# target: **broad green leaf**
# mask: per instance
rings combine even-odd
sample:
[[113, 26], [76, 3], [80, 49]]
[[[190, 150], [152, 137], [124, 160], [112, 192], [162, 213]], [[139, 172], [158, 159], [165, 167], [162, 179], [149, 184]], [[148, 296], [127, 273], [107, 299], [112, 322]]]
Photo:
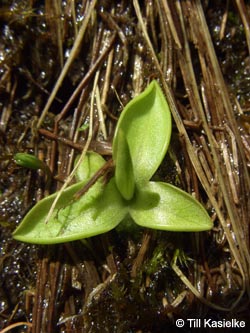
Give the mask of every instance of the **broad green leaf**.
[[99, 182], [92, 186], [81, 198], [72, 203], [72, 196], [83, 186], [83, 182], [73, 185], [64, 191], [58, 202], [55, 210], [51, 218], [46, 225], [45, 221], [47, 214], [56, 195], [56, 193], [45, 198], [30, 210], [14, 233], [13, 238], [20, 241], [41, 244], [52, 244], [76, 240], [93, 236], [106, 232], [116, 227], [119, 223], [126, 215], [128, 210], [125, 203], [117, 189], [113, 178], [105, 187]]
[[[119, 132], [122, 130], [127, 140], [133, 165], [133, 170], [136, 184], [141, 184], [149, 180], [153, 175], [159, 166], [167, 150], [169, 144], [171, 133], [171, 116], [169, 107], [159, 85], [156, 81], [152, 81], [145, 91], [130, 101], [124, 109], [119, 119], [114, 137], [113, 146], [113, 156], [115, 161], [117, 159], [118, 149]], [[126, 155], [126, 151], [122, 152]]]
[[[84, 157], [83, 161], [78, 168], [75, 175], [77, 182], [84, 181], [86, 181], [92, 177], [105, 163], [105, 161], [103, 157], [97, 153], [93, 152], [87, 152], [85, 157]], [[80, 156], [79, 154], [75, 160], [75, 164], [76, 164]]]
[[128, 144], [123, 132], [121, 128], [117, 134], [117, 139], [115, 143], [116, 145], [116, 153], [115, 166], [116, 164], [115, 173], [115, 178], [117, 187], [121, 194], [126, 200], [130, 200], [133, 196], [135, 187], [135, 185], [132, 162]]
[[145, 204], [145, 200], [143, 196], [141, 196], [139, 192], [135, 201], [131, 206], [129, 210], [131, 216], [137, 224], [145, 227], [162, 230], [173, 231], [185, 231], [189, 232], [210, 230], [212, 227], [212, 222], [206, 211], [200, 203], [187, 193], [169, 184], [160, 182], [150, 182], [144, 187], [144, 191], [148, 191], [159, 195], [160, 199], [156, 205], [148, 204], [148, 209]]

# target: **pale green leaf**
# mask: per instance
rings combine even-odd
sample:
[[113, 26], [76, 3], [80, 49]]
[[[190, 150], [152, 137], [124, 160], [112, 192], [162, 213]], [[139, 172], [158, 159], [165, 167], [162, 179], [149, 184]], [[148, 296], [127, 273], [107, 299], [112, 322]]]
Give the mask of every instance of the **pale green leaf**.
[[[87, 181], [89, 179], [104, 165], [106, 161], [104, 159], [100, 154], [93, 152], [87, 152], [82, 162], [76, 171], [75, 176], [77, 182], [83, 181]], [[80, 156], [79, 154], [75, 160], [75, 164], [76, 164]]]
[[63, 192], [58, 202], [51, 218], [46, 225], [45, 221], [47, 214], [56, 195], [56, 193], [43, 199], [30, 210], [14, 233], [13, 238], [20, 241], [41, 244], [52, 244], [82, 239], [104, 233], [116, 227], [119, 223], [127, 214], [127, 208], [125, 203], [117, 189], [113, 178], [105, 187], [99, 182], [92, 186], [81, 198], [76, 201], [72, 202], [73, 195], [83, 186], [83, 182], [73, 185]]
[[196, 200], [192, 196], [176, 187], [166, 183], [158, 182], [149, 182], [144, 188], [144, 190], [159, 195], [160, 200], [156, 204], [150, 201], [150, 196], [147, 203], [145, 203], [145, 196], [138, 192], [136, 200], [131, 206], [129, 210], [131, 216], [137, 224], [146, 227], [160, 230], [189, 232], [210, 230], [212, 227], [212, 222], [204, 207]]
[[115, 164], [116, 165], [115, 172], [115, 178], [117, 187], [121, 194], [126, 200], [130, 200], [133, 196], [135, 187], [135, 183], [134, 179], [133, 168], [131, 157], [129, 150], [128, 144], [123, 132], [121, 128], [117, 134], [117, 139], [115, 143], [117, 145], [116, 149]]
[[136, 184], [141, 184], [149, 180], [153, 175], [159, 166], [167, 150], [169, 144], [171, 133], [171, 116], [169, 107], [159, 85], [156, 81], [152, 81], [148, 87], [139, 95], [131, 100], [124, 109], [119, 119], [116, 130], [113, 143], [113, 156], [115, 161], [118, 153], [118, 147], [117, 143], [119, 130], [122, 130], [127, 140], [132, 160], [134, 176]]

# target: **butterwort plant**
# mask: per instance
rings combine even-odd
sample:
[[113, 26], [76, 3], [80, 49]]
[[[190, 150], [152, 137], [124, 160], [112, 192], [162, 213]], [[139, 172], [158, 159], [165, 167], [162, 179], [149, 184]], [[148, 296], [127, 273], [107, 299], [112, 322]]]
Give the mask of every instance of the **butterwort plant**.
[[168, 183], [151, 181], [152, 177], [161, 163], [167, 151], [170, 141], [172, 128], [171, 121], [171, 115], [168, 104], [157, 82], [153, 80], [148, 86], [145, 91], [131, 100], [124, 109], [118, 121], [113, 141], [113, 159], [115, 167], [114, 175], [107, 181], [101, 177], [81, 196], [75, 195], [89, 183], [98, 170], [104, 166], [106, 162], [101, 156], [93, 152], [88, 152], [76, 173], [77, 182], [63, 191], [48, 221], [46, 217], [58, 193], [52, 194], [39, 202], [29, 211], [13, 234], [13, 238], [20, 241], [41, 244], [51, 244], [77, 240], [105, 233], [114, 228], [129, 215], [140, 226], [149, 228], [169, 231], [192, 232], [204, 231], [212, 228], [212, 222], [204, 207], [190, 195], [182, 190]]

